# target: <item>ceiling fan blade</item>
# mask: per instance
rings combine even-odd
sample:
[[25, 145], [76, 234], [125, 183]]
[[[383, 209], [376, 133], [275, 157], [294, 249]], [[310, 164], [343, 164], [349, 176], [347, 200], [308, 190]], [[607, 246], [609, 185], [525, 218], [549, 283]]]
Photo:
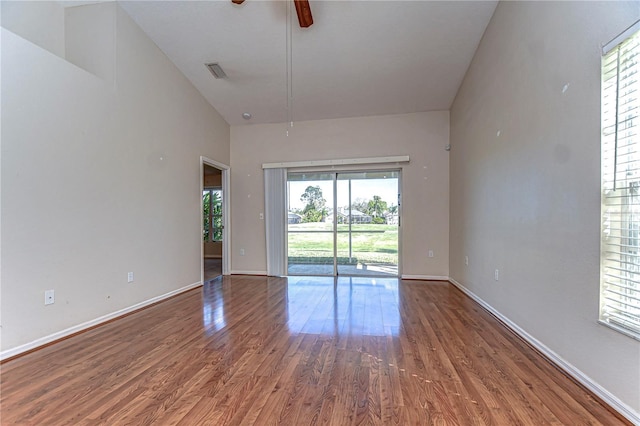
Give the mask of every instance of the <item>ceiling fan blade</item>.
[[313, 24], [313, 19], [310, 7], [308, 0], [294, 0], [294, 2], [299, 21], [300, 27], [307, 28]]
[[[299, 22], [300, 27], [305, 28], [310, 27], [313, 23], [313, 19], [310, 6], [309, 4], [309, 0], [293, 0], [296, 10]], [[235, 4], [240, 5], [246, 0], [231, 0]]]

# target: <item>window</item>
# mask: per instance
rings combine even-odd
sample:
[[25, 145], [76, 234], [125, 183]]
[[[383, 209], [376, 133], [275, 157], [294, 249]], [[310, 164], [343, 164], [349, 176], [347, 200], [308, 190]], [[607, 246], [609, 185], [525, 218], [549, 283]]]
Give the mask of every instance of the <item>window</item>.
[[602, 228], [600, 321], [622, 332], [640, 340], [640, 138], [639, 134], [640, 88], [640, 34], [638, 23], [606, 47], [602, 65]]
[[203, 189], [203, 242], [209, 242], [222, 241], [222, 189]]

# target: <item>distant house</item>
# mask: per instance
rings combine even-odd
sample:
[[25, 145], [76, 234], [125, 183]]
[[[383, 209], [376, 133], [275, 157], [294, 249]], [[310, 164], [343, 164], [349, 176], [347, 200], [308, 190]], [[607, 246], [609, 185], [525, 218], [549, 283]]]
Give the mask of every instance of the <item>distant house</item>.
[[[372, 216], [366, 214], [357, 210], [352, 209], [350, 212], [351, 214], [351, 223], [372, 223]], [[337, 211], [337, 219], [338, 223], [343, 224], [349, 224], [349, 208], [339, 208]], [[329, 211], [329, 212], [325, 219], [325, 222], [333, 222], [334, 216], [333, 211]]]
[[291, 212], [289, 212], [288, 215], [288, 224], [297, 224], [301, 223], [302, 219], [302, 216], [298, 214]]
[[339, 212], [339, 217], [344, 219], [342, 223], [349, 223], [349, 212], [351, 216], [351, 223], [372, 223], [372, 216], [366, 214], [357, 210], [351, 210], [346, 210], [343, 212]]

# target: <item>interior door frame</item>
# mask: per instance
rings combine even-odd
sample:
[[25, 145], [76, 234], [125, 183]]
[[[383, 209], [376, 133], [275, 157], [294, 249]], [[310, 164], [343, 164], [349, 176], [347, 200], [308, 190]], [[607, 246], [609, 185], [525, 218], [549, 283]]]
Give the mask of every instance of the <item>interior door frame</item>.
[[229, 275], [231, 270], [230, 265], [230, 206], [229, 200], [230, 188], [230, 168], [229, 166], [203, 156], [200, 156], [200, 189], [199, 193], [200, 205], [199, 215], [200, 231], [200, 244], [201, 250], [200, 261], [200, 273], [201, 283], [204, 283], [204, 244], [202, 240], [202, 236], [204, 232], [202, 216], [203, 208], [203, 198], [202, 194], [204, 190], [204, 169], [205, 165], [221, 170], [222, 198], [222, 275]]

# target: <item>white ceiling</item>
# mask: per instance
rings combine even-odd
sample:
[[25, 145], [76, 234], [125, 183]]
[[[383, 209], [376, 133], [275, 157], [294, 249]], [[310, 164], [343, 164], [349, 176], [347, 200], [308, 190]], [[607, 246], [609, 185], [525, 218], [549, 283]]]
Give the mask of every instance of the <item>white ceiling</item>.
[[[314, 23], [309, 29], [300, 29], [293, 7], [293, 107], [293, 121], [390, 114], [449, 109], [497, 3], [492, 1], [310, 1]], [[287, 122], [286, 59], [286, 33], [287, 5], [285, 1], [247, 1], [238, 7], [229, 0], [205, 1], [138, 1], [120, 1], [123, 8], [176, 65], [230, 125], [247, 124], [241, 116], [246, 111], [253, 115], [250, 123]], [[217, 61], [228, 75], [228, 79], [214, 79], [204, 64]]]

